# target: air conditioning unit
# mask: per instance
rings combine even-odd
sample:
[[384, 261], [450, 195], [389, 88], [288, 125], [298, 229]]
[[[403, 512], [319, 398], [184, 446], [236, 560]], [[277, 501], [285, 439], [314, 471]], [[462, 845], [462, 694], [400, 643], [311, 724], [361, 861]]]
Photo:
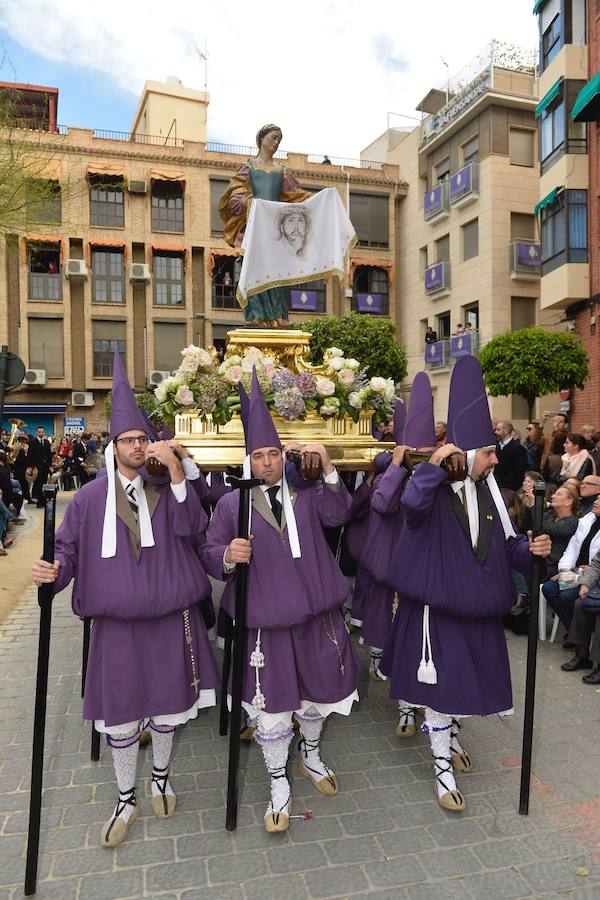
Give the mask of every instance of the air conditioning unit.
[[164, 371], [154, 370], [149, 372], [148, 379], [148, 383], [151, 385], [156, 386], [160, 384], [167, 378], [171, 376], [171, 371]]
[[144, 194], [147, 193], [147, 185], [146, 181], [140, 180], [130, 180], [128, 183], [128, 189], [130, 193]]
[[148, 264], [132, 263], [129, 268], [129, 275], [130, 281], [150, 282], [151, 278], [150, 268]]
[[77, 259], [68, 259], [64, 269], [66, 277], [87, 277], [88, 273], [87, 263], [83, 260]]
[[71, 405], [75, 407], [90, 407], [94, 406], [94, 396], [92, 392], [75, 391], [71, 393]]
[[24, 382], [29, 385], [44, 385], [47, 379], [45, 370], [39, 370], [27, 369], [25, 375]]

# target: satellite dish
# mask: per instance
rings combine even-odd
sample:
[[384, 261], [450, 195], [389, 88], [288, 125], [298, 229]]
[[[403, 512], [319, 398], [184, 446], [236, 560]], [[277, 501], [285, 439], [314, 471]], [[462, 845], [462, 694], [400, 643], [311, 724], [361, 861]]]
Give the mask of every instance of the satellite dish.
[[166, 79], [166, 83], [171, 84], [176, 84], [180, 86], [184, 86], [182, 81], [178, 76], [174, 75], [169, 75]]

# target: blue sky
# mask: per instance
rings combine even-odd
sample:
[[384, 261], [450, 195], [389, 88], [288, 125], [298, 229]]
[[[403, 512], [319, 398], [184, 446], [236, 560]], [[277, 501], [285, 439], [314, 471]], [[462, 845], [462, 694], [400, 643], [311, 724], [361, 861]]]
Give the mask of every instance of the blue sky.
[[4, 62], [0, 71], [0, 80], [14, 82], [36, 84], [59, 88], [58, 124], [118, 131], [129, 131], [138, 101], [135, 93], [127, 91], [106, 79], [99, 79], [98, 73], [80, 66], [73, 66], [45, 58], [23, 47], [11, 38], [4, 30], [0, 30], [0, 36], [3, 46]]

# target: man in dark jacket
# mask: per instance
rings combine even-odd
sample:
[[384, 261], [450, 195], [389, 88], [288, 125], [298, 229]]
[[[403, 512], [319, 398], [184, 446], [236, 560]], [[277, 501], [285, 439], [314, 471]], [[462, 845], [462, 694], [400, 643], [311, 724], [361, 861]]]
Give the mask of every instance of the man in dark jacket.
[[499, 487], [516, 491], [522, 486], [528, 462], [526, 449], [512, 438], [513, 425], [510, 421], [497, 421], [495, 431], [498, 443], [496, 453], [498, 461], [494, 471], [495, 477]]
[[37, 476], [31, 492], [33, 497], [36, 501], [38, 508], [43, 508], [42, 487], [47, 482], [52, 460], [52, 454], [50, 442], [45, 436], [44, 427], [37, 427], [37, 435], [30, 444], [27, 460], [27, 467], [30, 475], [34, 467], [37, 469]]

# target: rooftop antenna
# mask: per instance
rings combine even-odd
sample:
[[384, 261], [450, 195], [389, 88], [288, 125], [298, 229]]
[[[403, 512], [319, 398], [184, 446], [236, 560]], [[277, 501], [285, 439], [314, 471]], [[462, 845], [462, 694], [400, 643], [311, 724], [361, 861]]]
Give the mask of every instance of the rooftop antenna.
[[200, 48], [195, 44], [195, 48], [200, 62], [204, 62], [205, 74], [205, 91], [208, 92], [208, 57], [207, 40], [205, 37], [204, 51], [200, 50]]
[[441, 61], [446, 68], [446, 76], [447, 74], [446, 83], [446, 103], [449, 103], [450, 85], [449, 64], [440, 56]]

